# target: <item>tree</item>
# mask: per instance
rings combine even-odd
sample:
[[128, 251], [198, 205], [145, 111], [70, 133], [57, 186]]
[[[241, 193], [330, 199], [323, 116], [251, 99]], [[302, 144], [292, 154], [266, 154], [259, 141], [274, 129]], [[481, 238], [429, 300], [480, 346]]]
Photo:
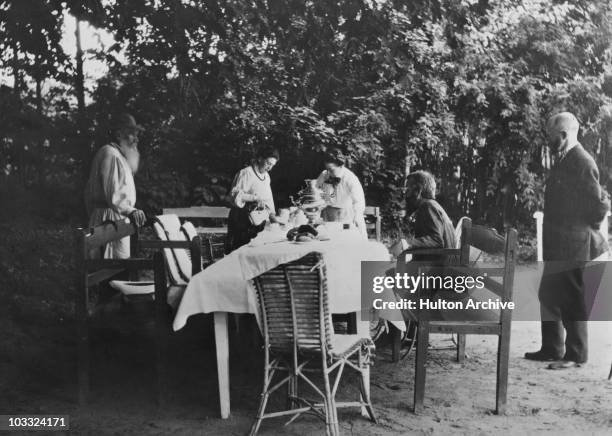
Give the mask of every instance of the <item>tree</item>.
[[[81, 55], [65, 69], [64, 83], [74, 84], [79, 107], [66, 118], [77, 125], [83, 136], [65, 140], [75, 144], [72, 153], [84, 167], [92, 138], [99, 143], [106, 141], [111, 114], [128, 110], [148, 127], [141, 140], [145, 166], [138, 176], [139, 198], [152, 208], [193, 203], [223, 203], [232, 176], [257, 148], [270, 143], [281, 149], [281, 160], [272, 177], [279, 205], [285, 205], [304, 180], [320, 172], [321, 152], [340, 147], [364, 184], [370, 203], [383, 206], [389, 218], [402, 206], [400, 187], [407, 172], [419, 168], [431, 170], [439, 180], [440, 199], [455, 219], [465, 214], [497, 226], [530, 224], [532, 212], [541, 207], [546, 166], [543, 122], [551, 112], [563, 109], [575, 111], [584, 126], [582, 141], [606, 169], [606, 112], [600, 109], [610, 104], [610, 65], [610, 6], [607, 1], [469, 0], [362, 1], [244, 0], [179, 0], [95, 1], [68, 1], [62, 6], [79, 19], [112, 32], [117, 44], [96, 56], [107, 63], [110, 72], [95, 85], [90, 105], [85, 105]], [[3, 66], [13, 68], [16, 77], [35, 74], [25, 68], [26, 52], [13, 25], [0, 28], [4, 51]], [[119, 51], [129, 58], [125, 65], [119, 59]], [[17, 57], [11, 49], [13, 41], [18, 41]], [[6, 20], [8, 8], [0, 8]], [[57, 3], [39, 1], [48, 7]]]

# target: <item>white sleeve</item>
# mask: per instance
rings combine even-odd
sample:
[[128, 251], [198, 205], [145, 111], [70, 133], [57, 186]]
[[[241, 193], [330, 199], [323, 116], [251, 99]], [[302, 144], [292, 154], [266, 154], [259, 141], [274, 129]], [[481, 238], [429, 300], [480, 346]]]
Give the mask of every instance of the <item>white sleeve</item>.
[[361, 184], [357, 177], [358, 176], [353, 175], [350, 179], [349, 187], [350, 191], [350, 195], [353, 207], [354, 212], [356, 217], [364, 215], [366, 205], [365, 202], [365, 195]]
[[239, 172], [235, 177], [232, 184], [232, 188], [230, 194], [232, 198], [233, 204], [237, 207], [241, 208], [245, 206], [245, 202], [252, 201], [256, 201], [256, 196], [247, 192], [250, 190], [250, 184], [248, 174], [248, 167]]
[[105, 199], [106, 199], [107, 206], [123, 216], [127, 216], [135, 210], [133, 202], [129, 195], [128, 188], [126, 181], [125, 167], [119, 162], [119, 158], [108, 152], [101, 162], [100, 177]]
[[266, 205], [271, 213], [275, 215], [275, 208], [272, 191], [271, 188], [271, 180], [269, 176], [269, 174], [267, 178], [266, 192], [263, 200]]

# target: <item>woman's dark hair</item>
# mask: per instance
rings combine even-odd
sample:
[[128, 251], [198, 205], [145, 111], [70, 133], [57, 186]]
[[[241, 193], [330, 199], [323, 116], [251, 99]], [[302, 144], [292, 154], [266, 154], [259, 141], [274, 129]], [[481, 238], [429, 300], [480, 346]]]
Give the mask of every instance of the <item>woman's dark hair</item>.
[[256, 151], [255, 155], [255, 159], [263, 159], [274, 158], [278, 161], [280, 158], [278, 150], [276, 148], [268, 146], [267, 146], [260, 148]]
[[324, 155], [324, 159], [323, 164], [329, 164], [327, 163], [333, 164], [337, 166], [342, 166], [345, 162], [345, 158], [343, 154], [338, 150], [330, 150]]

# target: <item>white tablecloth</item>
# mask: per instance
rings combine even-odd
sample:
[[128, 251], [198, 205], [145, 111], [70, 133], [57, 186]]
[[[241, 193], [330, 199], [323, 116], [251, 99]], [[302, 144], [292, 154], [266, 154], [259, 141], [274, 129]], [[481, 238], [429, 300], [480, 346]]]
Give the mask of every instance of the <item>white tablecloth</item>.
[[329, 241], [317, 241], [301, 244], [291, 243], [287, 241], [280, 242], [271, 240], [264, 244], [253, 246], [244, 246], [221, 259], [193, 277], [189, 282], [173, 323], [174, 331], [182, 328], [190, 316], [201, 313], [221, 312], [244, 313], [256, 313], [252, 289], [249, 285], [250, 279], [281, 264], [295, 260], [313, 251], [322, 253], [327, 266], [327, 273], [331, 310], [335, 313], [347, 313], [361, 310], [360, 278], [360, 261], [388, 261], [390, 256], [386, 247], [381, 243], [359, 239], [335, 238]]

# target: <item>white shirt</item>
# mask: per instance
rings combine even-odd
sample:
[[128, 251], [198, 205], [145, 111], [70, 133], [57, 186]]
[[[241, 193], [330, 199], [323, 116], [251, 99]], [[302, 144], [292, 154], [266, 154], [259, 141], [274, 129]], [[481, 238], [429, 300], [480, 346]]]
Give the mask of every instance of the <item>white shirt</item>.
[[235, 177], [232, 185], [231, 194], [234, 205], [241, 208], [248, 202], [260, 200], [264, 202], [270, 212], [274, 213], [275, 209], [273, 197], [270, 184], [270, 177], [267, 172], [263, 174], [256, 173], [252, 165], [242, 169]]
[[365, 210], [365, 195], [361, 183], [355, 174], [347, 168], [343, 167], [338, 170], [340, 181], [336, 186], [324, 182], [334, 175], [325, 170], [321, 173], [317, 179], [317, 187], [323, 191], [327, 205], [343, 209], [343, 214], [350, 221], [356, 224], [360, 231], [365, 235], [366, 233], [364, 214]]
[[[132, 171], [126, 159], [116, 146], [106, 145], [99, 149], [94, 158], [89, 178], [85, 190], [85, 200], [87, 211], [89, 215], [89, 226], [94, 227], [108, 220], [114, 221], [124, 218], [135, 210], [136, 196], [136, 190]], [[104, 251], [104, 258], [130, 258], [130, 244], [129, 236], [107, 244]]]

